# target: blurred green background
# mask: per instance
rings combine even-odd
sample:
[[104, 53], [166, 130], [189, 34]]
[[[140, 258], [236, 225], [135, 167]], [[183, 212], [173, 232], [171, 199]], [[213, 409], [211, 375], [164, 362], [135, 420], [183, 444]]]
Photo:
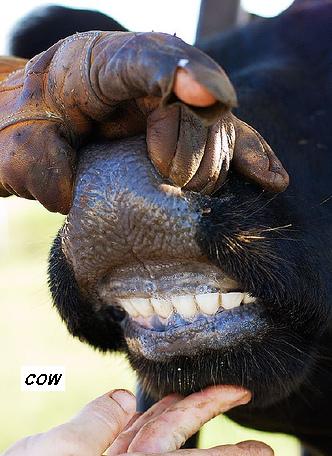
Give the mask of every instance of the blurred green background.
[[[46, 283], [47, 255], [52, 240], [63, 220], [62, 216], [49, 213], [36, 203], [12, 197], [0, 200], [0, 286], [1, 308], [0, 330], [1, 356], [0, 397], [1, 401], [0, 430], [0, 452], [16, 440], [26, 435], [43, 431], [71, 417], [87, 402], [110, 389], [120, 387], [135, 391], [135, 376], [124, 357], [112, 354], [102, 355], [71, 337], [52, 306]], [[225, 443], [233, 443], [247, 439], [259, 439], [271, 445], [277, 456], [299, 456], [299, 446], [295, 439], [288, 437], [263, 433], [243, 428], [222, 417], [218, 417], [204, 427], [201, 438], [200, 446], [204, 448]], [[66, 392], [20, 392], [20, 371], [21, 365], [64, 365], [66, 369]]]

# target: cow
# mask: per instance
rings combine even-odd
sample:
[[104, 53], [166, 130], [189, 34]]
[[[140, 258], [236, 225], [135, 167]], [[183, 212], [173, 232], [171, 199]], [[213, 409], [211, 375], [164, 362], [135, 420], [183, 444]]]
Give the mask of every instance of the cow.
[[[107, 129], [90, 140], [79, 152], [73, 201], [66, 221], [53, 243], [49, 261], [49, 283], [55, 305], [71, 334], [101, 350], [125, 352], [139, 379], [143, 404], [174, 391], [185, 395], [213, 384], [232, 384], [244, 386], [252, 392], [252, 401], [227, 413], [240, 424], [262, 430], [292, 434], [298, 438], [311, 456], [332, 454], [332, 426], [330, 421], [332, 360], [331, 356], [332, 236], [332, 170], [330, 120], [332, 116], [331, 102], [332, 58], [332, 2], [327, 0], [297, 1], [276, 18], [257, 20], [244, 27], [225, 33], [202, 45], [202, 50], [222, 66], [235, 88], [239, 105], [232, 110], [238, 120], [228, 123], [210, 143], [227, 149], [240, 127], [250, 139], [246, 144], [251, 150], [250, 160], [239, 161], [225, 152], [220, 172], [211, 186], [211, 176], [206, 179], [207, 160], [196, 174], [187, 177], [188, 152], [183, 150], [181, 172], [171, 174], [170, 169], [149, 153], [148, 147], [153, 139], [135, 127], [127, 139], [121, 134], [107, 137]], [[286, 179], [280, 162], [273, 158], [267, 171], [277, 171], [269, 185], [262, 186], [259, 175], [262, 170], [260, 148], [263, 152], [275, 150], [290, 177], [290, 184], [285, 192], [273, 193], [279, 177]], [[196, 119], [206, 114], [198, 110], [181, 111], [183, 124], [203, 135], [213, 133], [213, 126], [205, 127]], [[185, 139], [192, 147], [199, 142], [199, 135]], [[211, 117], [226, 114], [220, 107]], [[185, 130], [178, 129], [177, 138], [186, 136]], [[174, 137], [173, 123], [168, 132]]]

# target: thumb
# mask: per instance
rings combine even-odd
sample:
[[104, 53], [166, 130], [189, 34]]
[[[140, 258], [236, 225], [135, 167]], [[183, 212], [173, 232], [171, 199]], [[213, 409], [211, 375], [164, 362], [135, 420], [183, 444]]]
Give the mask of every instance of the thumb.
[[123, 390], [115, 390], [94, 400], [87, 405], [70, 421], [51, 430], [47, 433], [43, 435], [50, 448], [48, 448], [47, 454], [60, 456], [70, 454], [76, 455], [97, 456], [101, 455], [112, 443], [118, 435], [125, 427], [136, 411], [136, 402], [135, 398], [129, 391]]
[[73, 183], [74, 179], [74, 169], [76, 158], [76, 153], [67, 140], [57, 123], [53, 121], [42, 121], [30, 120], [6, 127], [1, 133], [0, 168], [0, 196], [6, 196], [10, 194], [15, 194], [21, 197], [38, 200], [42, 204], [50, 211], [68, 214], [71, 204]]

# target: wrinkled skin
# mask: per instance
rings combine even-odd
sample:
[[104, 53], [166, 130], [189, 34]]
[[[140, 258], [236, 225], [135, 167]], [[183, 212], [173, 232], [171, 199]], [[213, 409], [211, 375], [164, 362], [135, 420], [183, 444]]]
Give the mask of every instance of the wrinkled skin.
[[283, 191], [288, 185], [289, 177], [270, 147], [255, 130], [229, 112], [236, 104], [236, 94], [227, 76], [219, 65], [205, 54], [174, 36], [160, 33], [108, 32], [92, 31], [70, 36], [26, 62], [16, 58], [0, 59], [1, 86], [0, 91], [1, 118], [0, 127], [0, 196], [16, 195], [39, 201], [49, 210], [67, 214], [71, 206], [78, 149], [99, 136], [111, 139], [131, 136], [144, 132], [146, 136], [147, 152], [156, 168], [163, 176], [179, 187], [207, 194], [214, 192], [224, 183], [230, 163], [243, 175], [271, 191]]
[[[275, 150], [291, 176], [290, 188], [283, 194], [271, 195], [233, 171], [216, 194], [206, 195], [177, 189], [158, 174], [147, 157], [144, 137], [94, 144], [81, 150], [73, 205], [67, 221], [54, 243], [50, 259], [50, 285], [56, 306], [72, 334], [102, 350], [121, 350], [126, 352], [146, 394], [157, 398], [173, 391], [186, 394], [212, 384], [226, 383], [246, 386], [253, 394], [252, 403], [230, 412], [230, 416], [242, 424], [266, 430], [291, 433], [324, 456], [332, 453], [331, 400], [331, 310], [332, 237], [331, 233], [332, 199], [331, 137], [328, 124], [331, 114], [331, 2], [323, 1], [307, 6], [294, 8], [274, 19], [258, 22], [207, 44], [204, 50], [224, 66], [236, 89], [240, 105], [235, 114], [259, 131]], [[211, 325], [199, 322], [189, 327], [178, 321], [180, 329], [168, 338], [155, 331], [143, 331], [115, 307], [117, 303], [103, 293], [111, 272], [129, 264], [140, 264], [139, 274], [152, 262], [166, 262], [180, 262], [186, 267], [215, 267], [239, 283], [241, 288], [257, 298], [256, 303], [225, 313]]]

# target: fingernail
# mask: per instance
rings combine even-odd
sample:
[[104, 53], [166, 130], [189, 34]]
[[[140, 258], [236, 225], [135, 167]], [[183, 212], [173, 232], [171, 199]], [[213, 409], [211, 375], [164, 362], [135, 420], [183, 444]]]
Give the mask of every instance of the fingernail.
[[238, 405], [248, 403], [251, 398], [251, 393], [250, 391], [240, 387], [231, 386], [227, 386], [223, 385], [224, 386], [216, 386], [218, 396], [220, 394], [221, 396], [219, 397], [223, 397], [227, 396], [227, 400], [230, 402]]
[[243, 400], [247, 401], [251, 398], [251, 394], [250, 391], [240, 388], [235, 388], [231, 390], [230, 389], [229, 394], [231, 399], [235, 401], [233, 402], [245, 401]]
[[110, 393], [110, 397], [117, 402], [124, 411], [128, 413], [134, 413], [136, 410], [136, 400], [134, 395], [130, 392], [126, 390], [122, 390], [120, 389], [114, 391]]
[[236, 405], [243, 405], [248, 403], [251, 399], [251, 393], [249, 391], [245, 391], [241, 397], [237, 400], [236, 401]]

